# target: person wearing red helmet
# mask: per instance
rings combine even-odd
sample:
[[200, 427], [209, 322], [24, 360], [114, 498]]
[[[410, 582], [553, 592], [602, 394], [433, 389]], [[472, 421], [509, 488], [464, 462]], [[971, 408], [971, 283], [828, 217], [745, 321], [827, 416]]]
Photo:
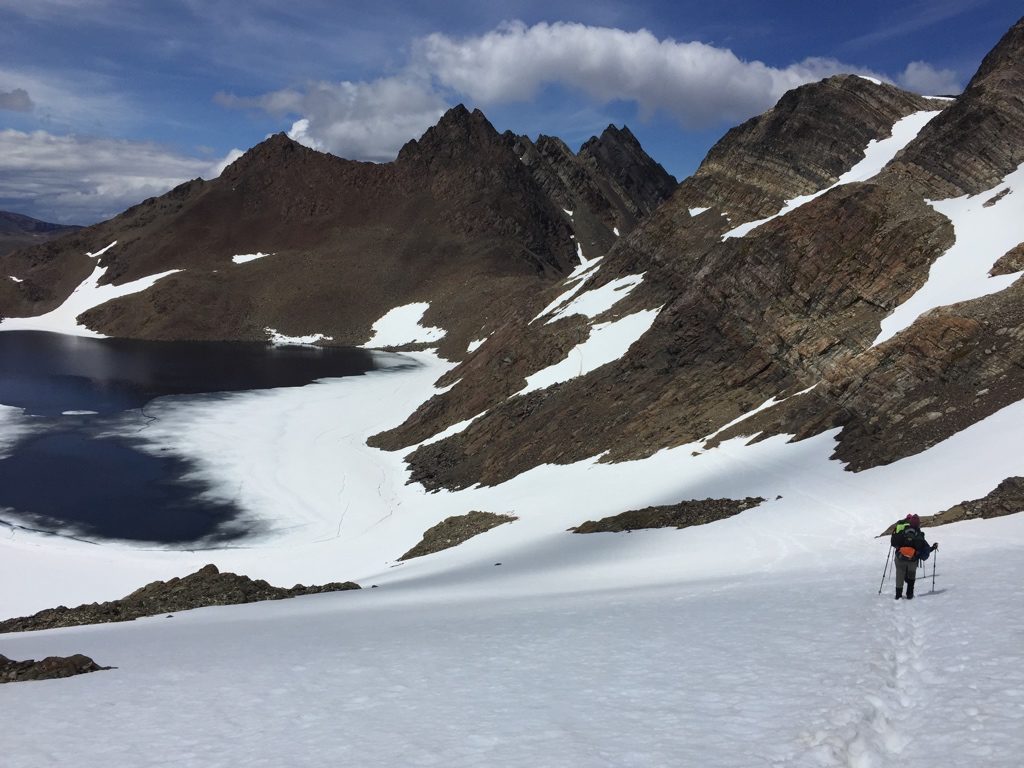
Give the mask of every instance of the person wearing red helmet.
[[904, 584], [906, 584], [906, 599], [913, 599], [917, 568], [920, 561], [927, 560], [931, 552], [938, 549], [938, 543], [929, 545], [920, 528], [920, 520], [917, 514], [910, 514], [897, 524], [890, 540], [891, 545], [895, 551], [896, 590], [895, 600], [903, 599]]

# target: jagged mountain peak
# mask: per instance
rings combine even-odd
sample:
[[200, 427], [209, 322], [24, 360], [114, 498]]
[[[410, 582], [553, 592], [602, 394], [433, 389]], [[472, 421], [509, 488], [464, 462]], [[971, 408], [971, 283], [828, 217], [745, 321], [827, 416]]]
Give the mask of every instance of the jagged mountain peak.
[[461, 103], [444, 113], [436, 124], [430, 128], [418, 139], [409, 140], [398, 153], [398, 163], [437, 157], [450, 158], [467, 154], [467, 150], [501, 145], [501, 137], [487, 118], [479, 109], [470, 110]]

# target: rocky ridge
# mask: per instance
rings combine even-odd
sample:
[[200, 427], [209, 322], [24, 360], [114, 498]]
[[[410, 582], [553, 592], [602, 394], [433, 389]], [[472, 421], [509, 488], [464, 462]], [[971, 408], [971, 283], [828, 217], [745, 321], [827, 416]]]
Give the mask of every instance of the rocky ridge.
[[[449, 425], [483, 413], [464, 431], [411, 453], [412, 478], [430, 488], [496, 484], [543, 463], [567, 463], [603, 453], [604, 462], [646, 457], [657, 450], [699, 440], [773, 397], [786, 400], [720, 436], [794, 434], [799, 439], [841, 426], [836, 455], [856, 471], [915, 454], [1024, 396], [1018, 284], [1003, 292], [930, 312], [887, 343], [873, 347], [882, 319], [925, 284], [932, 264], [955, 242], [951, 222], [925, 202], [974, 191], [998, 180], [1024, 159], [1021, 21], [998, 43], [962, 96], [953, 101], [930, 100], [857, 77], [837, 77], [792, 91], [774, 110], [726, 134], [702, 169], [607, 255], [587, 289], [629, 274], [645, 274], [642, 285], [608, 312], [589, 321], [578, 316], [546, 326], [520, 314], [509, 320], [515, 331], [501, 333], [447, 377], [458, 385], [426, 404], [403, 425], [377, 437], [374, 443], [391, 449], [411, 445]], [[653, 307], [661, 310], [652, 327], [622, 358], [583, 377], [515, 398], [526, 377], [547, 365], [540, 357], [590, 331], [591, 324]], [[943, 109], [874, 179], [839, 187], [739, 238], [722, 239], [723, 232], [740, 222], [776, 212], [784, 199], [823, 187], [856, 161], [870, 138], [882, 138], [900, 116]], [[847, 139], [851, 115], [867, 115]], [[1016, 195], [1009, 194], [992, 204], [1017, 207]], [[732, 178], [731, 166], [748, 167], [748, 176]], [[510, 368], [525, 377], [510, 383]], [[827, 122], [840, 114], [846, 127]], [[690, 206], [709, 208], [691, 216]]]
[[359, 585], [352, 582], [340, 582], [310, 586], [298, 584], [290, 588], [273, 587], [262, 579], [253, 580], [243, 575], [220, 572], [215, 565], [210, 564], [187, 576], [166, 581], [155, 581], [118, 600], [82, 605], [72, 609], [62, 606], [41, 611], [31, 616], [0, 621], [0, 633], [29, 631], [91, 624], [130, 621], [141, 617], [168, 614], [200, 607], [220, 605], [232, 605], [331, 592], [359, 589]]

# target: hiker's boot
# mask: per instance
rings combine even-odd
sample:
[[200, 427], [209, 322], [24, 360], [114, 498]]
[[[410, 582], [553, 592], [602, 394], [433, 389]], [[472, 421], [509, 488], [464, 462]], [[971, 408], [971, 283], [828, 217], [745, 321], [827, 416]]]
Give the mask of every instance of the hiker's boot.
[[914, 595], [914, 591], [915, 583], [914, 581], [907, 581], [907, 592], [906, 597], [909, 601], [909, 599], [913, 599]]
[[898, 600], [902, 599], [903, 595], [903, 592], [902, 587], [897, 587], [895, 595], [895, 599]]

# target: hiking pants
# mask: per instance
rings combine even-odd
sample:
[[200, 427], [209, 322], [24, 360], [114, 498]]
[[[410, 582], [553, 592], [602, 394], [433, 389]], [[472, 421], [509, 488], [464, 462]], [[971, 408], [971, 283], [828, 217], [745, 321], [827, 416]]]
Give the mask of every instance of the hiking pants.
[[905, 561], [898, 558], [895, 561], [896, 587], [897, 591], [902, 591], [905, 581], [913, 583], [916, 578], [916, 573], [918, 566], [918, 560]]

